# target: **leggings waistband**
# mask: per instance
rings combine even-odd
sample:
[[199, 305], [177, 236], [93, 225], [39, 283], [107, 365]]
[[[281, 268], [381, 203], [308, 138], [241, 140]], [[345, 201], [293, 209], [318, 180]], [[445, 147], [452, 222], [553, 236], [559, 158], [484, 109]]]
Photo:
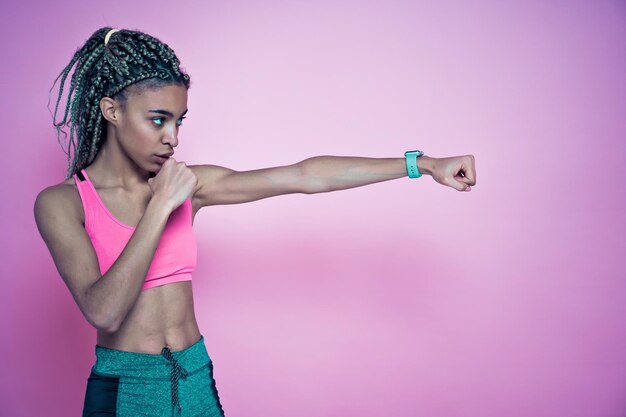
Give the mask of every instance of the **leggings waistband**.
[[163, 347], [160, 354], [155, 354], [123, 351], [96, 345], [95, 349], [96, 357], [96, 362], [91, 370], [100, 375], [143, 379], [170, 379], [171, 383], [172, 405], [180, 410], [180, 404], [178, 392], [178, 383], [180, 378], [185, 379], [190, 374], [206, 366], [211, 360], [206, 349], [203, 334], [198, 341], [184, 350], [173, 352], [167, 346]]

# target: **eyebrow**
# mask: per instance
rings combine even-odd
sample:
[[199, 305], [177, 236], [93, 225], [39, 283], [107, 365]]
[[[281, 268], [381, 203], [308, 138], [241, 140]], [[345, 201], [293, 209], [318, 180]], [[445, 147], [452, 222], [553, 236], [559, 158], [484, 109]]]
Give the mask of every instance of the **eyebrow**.
[[[166, 110], [160, 109], [152, 109], [147, 111], [150, 112], [165, 115], [170, 117], [174, 117], [174, 114]], [[188, 111], [188, 109], [187, 109], [182, 113], [181, 117], [185, 115]]]

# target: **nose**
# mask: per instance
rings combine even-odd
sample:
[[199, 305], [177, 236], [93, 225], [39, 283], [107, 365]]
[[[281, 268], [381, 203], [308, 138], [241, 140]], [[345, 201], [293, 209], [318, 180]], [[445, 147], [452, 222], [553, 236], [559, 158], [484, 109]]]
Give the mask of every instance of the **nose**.
[[171, 127], [165, 131], [163, 139], [164, 143], [168, 143], [173, 148], [177, 146], [178, 144], [178, 126], [173, 126], [175, 127]]

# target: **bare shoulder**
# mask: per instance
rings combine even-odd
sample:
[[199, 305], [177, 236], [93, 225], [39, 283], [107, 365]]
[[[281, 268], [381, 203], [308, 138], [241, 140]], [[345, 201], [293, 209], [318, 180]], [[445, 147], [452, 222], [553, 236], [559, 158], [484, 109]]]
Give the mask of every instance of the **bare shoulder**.
[[201, 208], [212, 204], [212, 198], [219, 194], [219, 180], [223, 178], [227, 175], [234, 172], [233, 170], [220, 166], [209, 164], [203, 164], [201, 165], [188, 165], [188, 167], [194, 174], [196, 176], [198, 181], [192, 192], [193, 213], [195, 218], [195, 213]]
[[64, 181], [58, 184], [47, 187], [37, 194], [34, 206], [34, 212], [36, 223], [41, 235], [49, 250], [59, 273], [69, 289], [83, 314], [92, 325], [97, 328], [107, 328], [108, 324], [103, 324], [100, 312], [94, 311], [88, 297], [88, 289], [101, 277], [97, 256], [89, 236], [84, 227], [84, 215], [78, 190], [72, 181]]
[[190, 165], [186, 166], [198, 177], [199, 182], [196, 188], [200, 188], [201, 185], [206, 185], [219, 179], [230, 173], [236, 172], [231, 169], [224, 167], [216, 165], [210, 164], [203, 164], [199, 165]]
[[62, 213], [84, 224], [84, 214], [78, 190], [74, 182], [73, 177], [54, 185], [49, 186], [40, 191], [35, 200], [34, 211], [35, 217], [38, 222], [52, 221], [58, 214]]

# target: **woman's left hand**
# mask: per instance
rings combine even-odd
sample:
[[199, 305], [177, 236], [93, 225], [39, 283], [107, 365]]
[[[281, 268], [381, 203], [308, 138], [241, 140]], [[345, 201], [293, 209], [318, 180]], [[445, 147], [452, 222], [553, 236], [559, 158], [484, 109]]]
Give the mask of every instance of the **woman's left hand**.
[[453, 188], [459, 191], [470, 191], [472, 186], [476, 184], [475, 158], [472, 154], [462, 156], [439, 158], [434, 158], [431, 175], [436, 182]]

